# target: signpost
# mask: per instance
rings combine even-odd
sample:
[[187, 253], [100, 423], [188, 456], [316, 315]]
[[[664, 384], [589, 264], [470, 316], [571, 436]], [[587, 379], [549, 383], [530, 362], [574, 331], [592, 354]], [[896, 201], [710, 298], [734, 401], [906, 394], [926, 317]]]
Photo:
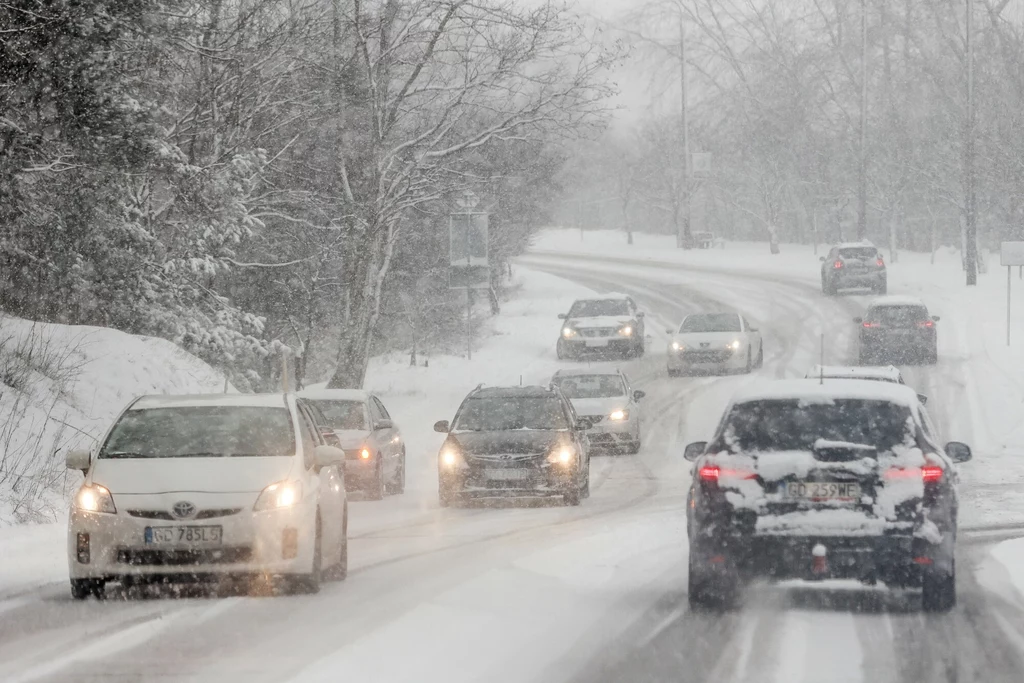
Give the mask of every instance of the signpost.
[[466, 191], [456, 200], [456, 204], [461, 211], [450, 214], [450, 255], [449, 288], [454, 289], [464, 289], [466, 293], [467, 309], [467, 358], [472, 359], [472, 310], [474, 289], [490, 289], [490, 273], [488, 247], [489, 213], [474, 211], [480, 201], [472, 191]]
[[1011, 308], [1011, 279], [1012, 267], [1016, 266], [1020, 267], [1024, 266], [1024, 241], [1001, 242], [1000, 258], [1001, 264], [1007, 268], [1007, 346], [1010, 346]]

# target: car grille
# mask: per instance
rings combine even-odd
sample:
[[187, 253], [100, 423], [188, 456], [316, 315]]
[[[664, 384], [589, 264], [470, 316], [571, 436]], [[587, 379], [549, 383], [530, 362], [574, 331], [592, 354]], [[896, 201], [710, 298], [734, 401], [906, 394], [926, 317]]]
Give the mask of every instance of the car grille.
[[682, 355], [685, 361], [695, 363], [706, 363], [723, 362], [729, 359], [732, 355], [732, 350], [697, 350], [693, 351], [687, 351]]
[[476, 454], [468, 454], [465, 456], [468, 464], [472, 466], [491, 468], [516, 467], [530, 467], [534, 466], [545, 458], [546, 453], [539, 453], [513, 454], [488, 454], [484, 455]]
[[[178, 519], [166, 511], [154, 510], [141, 510], [135, 509], [126, 511], [129, 515], [137, 518], [159, 520], [173, 521]], [[189, 519], [202, 520], [230, 516], [241, 512], [242, 508], [225, 508], [223, 509], [208, 509], [199, 511], [194, 517]]]
[[248, 547], [226, 547], [222, 548], [198, 549], [169, 549], [165, 550], [120, 548], [117, 553], [117, 560], [119, 564], [138, 566], [178, 566], [220, 564], [230, 564], [248, 561], [252, 555], [252, 549]]
[[614, 336], [618, 333], [616, 328], [584, 328], [579, 330], [580, 335], [587, 338], [606, 337]]

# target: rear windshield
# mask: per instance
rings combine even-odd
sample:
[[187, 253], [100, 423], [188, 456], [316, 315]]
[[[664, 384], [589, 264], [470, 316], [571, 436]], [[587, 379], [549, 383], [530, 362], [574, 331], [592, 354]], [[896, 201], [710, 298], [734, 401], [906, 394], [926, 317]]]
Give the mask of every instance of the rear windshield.
[[363, 401], [341, 400], [316, 400], [312, 402], [322, 411], [326, 421], [326, 427], [337, 430], [365, 430], [367, 424], [364, 405]]
[[559, 399], [551, 397], [488, 397], [467, 399], [458, 412], [453, 429], [459, 431], [552, 430], [566, 429], [569, 427], [563, 405]]
[[585, 317], [614, 316], [629, 315], [629, 309], [628, 304], [625, 300], [617, 299], [609, 299], [605, 300], [580, 300], [575, 302], [569, 312], [569, 317]]
[[814, 443], [820, 439], [874, 446], [880, 453], [900, 444], [912, 445], [916, 439], [909, 408], [885, 401], [857, 399], [838, 399], [830, 403], [808, 403], [795, 399], [754, 401], [733, 406], [726, 420], [718, 447], [734, 452], [749, 451], [767, 451], [812, 450]]
[[839, 249], [839, 256], [844, 259], [873, 260], [877, 258], [877, 249], [874, 247], [846, 247]]
[[892, 305], [890, 306], [880, 306], [870, 309], [868, 316], [869, 320], [891, 325], [908, 325], [928, 320], [928, 312], [924, 306], [906, 305]]
[[740, 317], [735, 314], [698, 314], [686, 317], [680, 328], [680, 333], [726, 332], [740, 332]]
[[116, 424], [98, 457], [109, 458], [241, 457], [246, 456], [288, 456], [295, 453], [296, 445], [289, 411], [282, 407], [196, 406], [192, 407], [166, 407], [127, 411]]
[[625, 386], [623, 380], [618, 375], [573, 375], [555, 379], [557, 384], [569, 399], [620, 397], [625, 395]]

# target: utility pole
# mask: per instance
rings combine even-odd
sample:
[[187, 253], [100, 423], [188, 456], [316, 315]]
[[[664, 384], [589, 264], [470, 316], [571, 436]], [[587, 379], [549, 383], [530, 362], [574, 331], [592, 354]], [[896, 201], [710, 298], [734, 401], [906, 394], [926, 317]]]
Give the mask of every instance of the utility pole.
[[965, 244], [964, 258], [966, 273], [966, 285], [976, 286], [978, 265], [975, 187], [975, 122], [974, 79], [973, 0], [966, 0], [966, 16], [965, 23], [966, 29], [967, 103], [967, 114], [964, 149], [965, 193]]
[[867, 146], [866, 135], [867, 113], [867, 83], [868, 79], [867, 66], [867, 15], [866, 0], [861, 0], [861, 70], [860, 125], [858, 184], [858, 200], [857, 233], [858, 240], [866, 239], [867, 215]]
[[689, 249], [692, 243], [690, 222], [691, 216], [690, 177], [690, 154], [688, 120], [688, 96], [685, 55], [685, 37], [683, 16], [680, 11], [679, 20], [679, 50], [680, 72], [681, 110], [681, 132], [683, 152], [682, 175], [682, 197], [683, 203], [682, 234], [677, 236], [677, 247]]

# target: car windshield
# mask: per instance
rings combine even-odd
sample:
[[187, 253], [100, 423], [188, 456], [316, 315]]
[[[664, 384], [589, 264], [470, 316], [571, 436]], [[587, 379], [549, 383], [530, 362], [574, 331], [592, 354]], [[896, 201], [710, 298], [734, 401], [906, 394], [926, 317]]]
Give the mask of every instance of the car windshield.
[[867, 319], [873, 322], [879, 322], [884, 325], [901, 326], [910, 326], [920, 322], [927, 321], [929, 317], [927, 310], [924, 306], [914, 305], [888, 305], [871, 307]]
[[566, 396], [571, 399], [604, 398], [625, 396], [625, 386], [621, 377], [617, 375], [573, 375], [556, 378], [556, 382]]
[[754, 401], [738, 404], [732, 408], [723, 426], [720, 446], [734, 452], [759, 452], [811, 450], [818, 439], [874, 446], [880, 453], [900, 444], [912, 444], [914, 439], [913, 424], [909, 408], [883, 400], [839, 399], [827, 403], [807, 402], [797, 399], [779, 399]]
[[552, 397], [482, 397], [467, 399], [460, 409], [453, 427], [454, 431], [496, 431], [519, 430], [561, 430], [569, 427], [563, 405], [559, 399]]
[[328, 428], [339, 430], [365, 430], [367, 424], [364, 403], [360, 401], [346, 400], [316, 400], [312, 402], [323, 412]]
[[877, 249], [874, 247], [844, 247], [839, 250], [839, 256], [843, 259], [869, 260], [873, 260], [877, 258]]
[[125, 413], [115, 426], [99, 454], [98, 458], [140, 458], [286, 456], [296, 453], [296, 444], [289, 411], [285, 407], [183, 406], [131, 410]]
[[740, 321], [738, 315], [729, 313], [721, 314], [699, 314], [687, 316], [679, 329], [680, 333], [736, 332], [740, 331]]
[[627, 301], [620, 299], [603, 299], [599, 300], [579, 300], [574, 303], [569, 312], [569, 317], [575, 318], [584, 317], [617, 316], [629, 315], [629, 307]]

